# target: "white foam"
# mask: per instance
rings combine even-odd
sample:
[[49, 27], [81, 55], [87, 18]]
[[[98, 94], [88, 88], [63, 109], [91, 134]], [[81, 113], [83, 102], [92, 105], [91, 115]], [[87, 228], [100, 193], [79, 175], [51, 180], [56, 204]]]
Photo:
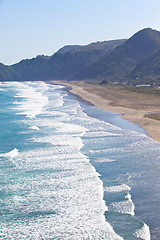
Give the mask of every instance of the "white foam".
[[81, 150], [80, 149], [85, 145], [82, 142], [82, 141], [80, 137], [76, 137], [68, 135], [52, 135], [54, 136], [50, 135], [52, 136], [42, 137], [44, 138], [33, 139], [33, 141], [38, 142], [49, 143], [56, 146], [69, 146], [73, 149]]
[[131, 189], [128, 185], [124, 184], [122, 184], [120, 185], [108, 187], [105, 187], [104, 190], [106, 192], [117, 192], [130, 191]]
[[17, 156], [19, 152], [20, 151], [16, 148], [14, 148], [14, 149], [9, 152], [8, 152], [4, 154], [0, 154], [0, 157], [8, 157], [13, 158]]
[[38, 132], [39, 128], [38, 126], [31, 126], [28, 128], [35, 130], [37, 130]]
[[131, 198], [131, 196], [129, 193], [124, 197], [128, 200], [126, 200], [119, 202], [115, 202], [111, 204], [108, 206], [109, 210], [116, 211], [114, 212], [119, 212], [125, 214], [129, 214], [133, 216], [136, 214], [134, 213], [135, 207]]
[[[54, 120], [54, 122], [59, 122], [59, 123], [63, 121], [69, 121], [70, 119], [69, 115], [66, 113], [61, 112], [57, 111], [47, 111], [46, 109], [45, 116], [54, 117], [55, 117]], [[46, 122], [47, 124], [48, 120], [46, 120]], [[52, 122], [53, 124], [53, 120], [52, 118]]]
[[0, 88], [0, 92], [1, 91], [7, 92], [7, 90], [2, 88]]
[[115, 162], [117, 160], [109, 159], [99, 159], [94, 162], [101, 163], [106, 163]]
[[116, 136], [120, 136], [121, 134], [114, 133], [110, 132], [103, 131], [99, 131], [97, 132], [89, 132], [84, 136], [87, 137], [92, 138], [96, 137], [94, 138], [101, 137], [105, 137]]
[[18, 92], [14, 97], [16, 98], [20, 98], [20, 101], [16, 101], [12, 104], [16, 104], [16, 105], [15, 109], [19, 112], [16, 113], [20, 115], [25, 115], [29, 118], [34, 118], [43, 111], [44, 107], [48, 104], [48, 97], [43, 94], [43, 91], [40, 91], [38, 88], [37, 90], [26, 83], [22, 83], [17, 89], [17, 93]]
[[[131, 198], [131, 196], [128, 192], [127, 195], [125, 197], [126, 200], [118, 202], [113, 202], [113, 203], [109, 205], [109, 210], [126, 214], [129, 214], [133, 216], [136, 214], [134, 213], [135, 207]], [[120, 185], [108, 187], [105, 187], [104, 190], [105, 192], [112, 193], [126, 192], [127, 190], [127, 192], [131, 190], [131, 188], [126, 184], [122, 184]]]
[[21, 196], [16, 195], [12, 197], [14, 198], [13, 199], [15, 203], [20, 205], [24, 200], [25, 199]]
[[[56, 116], [49, 118], [41, 116], [38, 118], [33, 118], [38, 114], [42, 112], [49, 115], [48, 104], [48, 95], [40, 88], [34, 82], [34, 91], [29, 83], [14, 83], [18, 92], [16, 96], [17, 100], [16, 106], [19, 114], [25, 114], [29, 117], [35, 119], [26, 119], [26, 124], [32, 129], [37, 130], [37, 126], [42, 129], [43, 137], [37, 136], [35, 132], [32, 141], [46, 144], [36, 144], [40, 147], [26, 151], [20, 152], [14, 160], [20, 171], [17, 181], [9, 183], [8, 190], [13, 189], [17, 195], [5, 199], [5, 203], [7, 207], [7, 211], [14, 216], [22, 216], [22, 218], [12, 218], [12, 222], [4, 221], [1, 226], [1, 234], [5, 238], [9, 238], [22, 239], [26, 238], [33, 239], [49, 239], [53, 238], [58, 239], [74, 240], [85, 239], [107, 239], [114, 240], [122, 238], [116, 234], [111, 226], [106, 220], [104, 214], [108, 209], [103, 199], [103, 185], [96, 170], [89, 162], [89, 158], [80, 152], [83, 145], [81, 137], [89, 130], [80, 124], [77, 116], [77, 125], [72, 123], [72, 116], [74, 121], [76, 113], [78, 117], [79, 106], [76, 104], [70, 107], [63, 107], [64, 114], [61, 114], [62, 118], [59, 118], [60, 122], [56, 121]], [[53, 105], [54, 109], [58, 110], [59, 104], [63, 104], [63, 99], [58, 93], [57, 97], [62, 99], [58, 104]], [[9, 155], [14, 155], [12, 150]], [[66, 122], [71, 118], [70, 123]], [[36, 218], [33, 214], [37, 214]], [[46, 97], [43, 103], [44, 96]], [[29, 218], [28, 216], [34, 216]]]
[[[19, 236], [19, 240], [23, 236], [28, 236], [34, 239], [37, 235], [37, 239], [42, 238], [46, 239], [58, 236], [62, 239], [76, 239], [78, 240], [82, 238], [99, 239], [122, 239], [114, 231], [110, 224], [105, 220], [104, 213], [108, 209], [103, 200], [103, 186], [94, 167], [89, 164], [88, 159], [84, 154], [77, 152], [71, 155], [70, 154], [66, 155], [63, 146], [62, 153], [55, 154], [55, 148], [44, 149], [34, 151], [22, 152], [19, 155], [19, 164], [22, 169], [35, 170], [39, 169], [43, 171], [52, 169], [63, 170], [58, 172], [48, 174], [48, 175], [37, 174], [27, 176], [25, 173], [25, 182], [21, 181], [21, 184], [17, 183], [14, 184], [14, 191], [20, 191], [26, 189], [29, 194], [24, 196], [26, 197], [14, 196], [12, 201], [8, 210], [13, 214], [13, 203], [16, 212], [27, 215], [35, 212], [50, 213], [46, 216], [41, 216], [38, 218], [31, 218], [26, 221], [13, 222], [10, 228], [3, 226], [2, 227], [7, 236]], [[56, 214], [49, 214], [55, 210]], [[70, 147], [76, 148], [76, 144]]]
[[71, 134], [72, 134], [72, 137], [74, 133], [75, 134], [81, 136], [83, 136], [86, 131], [87, 131], [89, 130], [84, 127], [79, 125], [78, 125], [62, 122], [57, 122], [50, 119], [43, 121], [39, 121], [38, 124], [40, 126], [46, 126], [50, 128], [54, 128], [56, 132], [56, 133]]
[[150, 240], [151, 239], [150, 230], [148, 226], [144, 223], [143, 224], [142, 228], [136, 231], [135, 234], [136, 237], [144, 240]]

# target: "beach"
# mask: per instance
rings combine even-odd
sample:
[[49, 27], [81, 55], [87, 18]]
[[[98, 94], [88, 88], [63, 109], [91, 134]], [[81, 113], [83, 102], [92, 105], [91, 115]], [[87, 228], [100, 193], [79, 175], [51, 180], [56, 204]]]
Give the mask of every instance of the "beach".
[[122, 115], [122, 118], [131, 122], [139, 125], [144, 128], [150, 137], [159, 142], [160, 142], [160, 122], [159, 118], [160, 108], [160, 96], [158, 95], [146, 93], [140, 93], [134, 92], [123, 87], [108, 85], [90, 84], [83, 81], [53, 81], [51, 83], [64, 85], [70, 87], [69, 91], [73, 94], [77, 95], [83, 99], [100, 108], [106, 110], [118, 113]]

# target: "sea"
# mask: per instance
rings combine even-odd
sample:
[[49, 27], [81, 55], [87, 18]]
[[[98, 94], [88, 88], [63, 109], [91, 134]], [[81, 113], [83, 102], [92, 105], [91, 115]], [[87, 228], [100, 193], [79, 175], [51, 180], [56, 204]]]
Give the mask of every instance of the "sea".
[[62, 240], [113, 240], [160, 239], [160, 144], [149, 137], [143, 129], [122, 119], [120, 115], [99, 109], [85, 102], [70, 94], [66, 87], [43, 82], [19, 82], [0, 82], [0, 239], [13, 240], [47, 240], [51, 239]]

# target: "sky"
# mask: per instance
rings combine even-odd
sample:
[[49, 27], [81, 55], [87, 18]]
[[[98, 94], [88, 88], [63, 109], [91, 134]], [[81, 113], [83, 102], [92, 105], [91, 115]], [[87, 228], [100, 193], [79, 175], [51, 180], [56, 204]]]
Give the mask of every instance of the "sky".
[[130, 38], [133, 34], [142, 29], [148, 27], [160, 31], [160, 0], [0, 0], [0, 62], [9, 65], [16, 63], [24, 59], [36, 57], [38, 55], [52, 55], [60, 48], [66, 45], [85, 45], [93, 42], [109, 40], [122, 39]]

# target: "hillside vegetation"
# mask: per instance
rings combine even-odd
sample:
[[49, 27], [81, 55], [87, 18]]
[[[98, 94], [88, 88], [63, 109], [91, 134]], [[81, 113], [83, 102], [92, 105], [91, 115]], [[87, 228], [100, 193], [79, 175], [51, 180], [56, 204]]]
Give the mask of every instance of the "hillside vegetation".
[[160, 85], [160, 32], [147, 28], [146, 28], [133, 35], [130, 39], [126, 40], [124, 39], [92, 43], [85, 46], [73, 45], [69, 45], [59, 49], [56, 53], [51, 56], [37, 56], [36, 58], [23, 60], [16, 64], [9, 66], [0, 63], [0, 80], [44, 80], [88, 80], [101, 81], [105, 79], [108, 81], [128, 84], [155, 84]]
[[[74, 77], [75, 79], [94, 78], [106, 78], [111, 81], [117, 81], [121, 82], [125, 81], [129, 82], [130, 80], [128, 76], [131, 71], [139, 64], [153, 55], [160, 49], [160, 32], [150, 29], [144, 29], [135, 34], [121, 45], [112, 50], [109, 55], [106, 54], [96, 62], [88, 66], [83, 69]], [[135, 77], [135, 81], [136, 79], [138, 77]]]

